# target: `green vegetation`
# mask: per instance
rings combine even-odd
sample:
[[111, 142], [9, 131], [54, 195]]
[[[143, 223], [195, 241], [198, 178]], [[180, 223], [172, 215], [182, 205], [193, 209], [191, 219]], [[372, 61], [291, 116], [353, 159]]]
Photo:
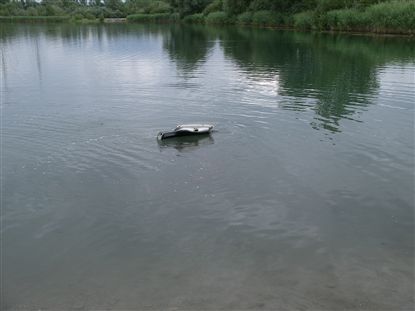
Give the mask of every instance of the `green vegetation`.
[[188, 15], [183, 18], [183, 21], [186, 23], [204, 23], [205, 19], [203, 14], [202, 13], [198, 13], [196, 14]]
[[69, 20], [71, 18], [68, 16], [0, 16], [0, 22], [31, 22], [35, 21], [40, 22], [64, 22]]
[[139, 14], [135, 14], [127, 16], [127, 20], [130, 22], [152, 23], [160, 23], [173, 22], [177, 20], [177, 15], [166, 13], [146, 14], [141, 14], [143, 13]]
[[303, 30], [336, 31], [356, 31], [386, 33], [398, 33], [415, 34], [415, 0], [265, 0], [119, 0], [43, 0], [39, 2], [32, 0], [0, 0], [0, 21], [75, 21], [102, 21], [106, 18], [116, 18], [127, 17], [128, 22], [150, 22], [161, 23], [182, 21], [186, 23], [205, 24], [231, 24], [252, 25], [262, 27], [290, 27]]
[[252, 19], [252, 23], [253, 25], [264, 26], [278, 26], [283, 24], [282, 17], [277, 13], [270, 11], [264, 10], [263, 10], [253, 13]]
[[233, 23], [233, 19], [230, 17], [224, 12], [213, 12], [206, 16], [206, 23], [209, 24], [231, 24]]
[[333, 10], [328, 12], [322, 19], [322, 21], [329, 29], [334, 30], [365, 30], [368, 21], [366, 12], [361, 13], [358, 9], [343, 9], [341, 10]]
[[306, 30], [310, 29], [313, 27], [314, 21], [314, 13], [311, 11], [304, 11], [306, 12], [301, 12], [294, 15], [293, 17], [294, 23], [294, 27], [299, 29]]
[[415, 1], [394, 1], [390, 2], [380, 3], [372, 6], [367, 9], [367, 23], [373, 32], [374, 31], [381, 32], [389, 29], [394, 30], [400, 32], [404, 31], [409, 30], [415, 31]]
[[222, 0], [214, 0], [209, 4], [207, 5], [203, 11], [204, 14], [207, 15], [214, 12], [218, 12], [222, 11], [223, 5], [223, 4]]
[[248, 25], [252, 23], [252, 12], [245, 12], [237, 16], [236, 23], [239, 24], [244, 25]]

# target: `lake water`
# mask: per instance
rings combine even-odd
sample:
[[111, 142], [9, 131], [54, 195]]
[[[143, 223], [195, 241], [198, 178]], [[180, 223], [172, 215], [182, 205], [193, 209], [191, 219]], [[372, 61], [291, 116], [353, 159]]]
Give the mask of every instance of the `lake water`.
[[[415, 38], [298, 33], [262, 29], [132, 25], [86, 26], [1, 24], [2, 247], [2, 307], [6, 310], [28, 309], [251, 310], [410, 310], [414, 305], [414, 158]], [[209, 137], [157, 142], [156, 133], [188, 122], [213, 122], [217, 130]]]

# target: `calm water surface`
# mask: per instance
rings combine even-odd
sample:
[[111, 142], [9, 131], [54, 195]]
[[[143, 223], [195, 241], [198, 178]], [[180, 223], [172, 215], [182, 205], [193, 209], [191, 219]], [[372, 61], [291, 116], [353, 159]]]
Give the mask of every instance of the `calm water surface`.
[[[91, 26], [1, 24], [2, 232], [3, 283], [2, 300], [3, 309], [68, 309], [305, 310], [408, 310], [413, 308], [414, 278], [414, 153], [415, 39], [296, 33], [253, 29], [125, 25]], [[156, 140], [156, 133], [186, 122], [209, 122], [217, 125], [212, 137], [171, 141], [160, 145]]]

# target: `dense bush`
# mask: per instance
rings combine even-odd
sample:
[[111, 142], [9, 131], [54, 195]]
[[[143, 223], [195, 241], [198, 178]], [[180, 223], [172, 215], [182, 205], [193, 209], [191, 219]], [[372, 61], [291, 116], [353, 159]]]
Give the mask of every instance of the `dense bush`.
[[223, 9], [227, 15], [236, 15], [241, 13], [247, 10], [249, 6], [250, 2], [250, 0], [223, 0]]
[[293, 25], [296, 29], [297, 28], [304, 30], [307, 30], [312, 29], [314, 21], [314, 13], [311, 11], [307, 11], [299, 13], [298, 13], [293, 16]]
[[185, 17], [184, 16], [183, 22], [188, 23], [204, 23], [205, 21], [204, 15], [202, 13], [199, 13], [195, 14], [189, 15]]
[[345, 8], [350, 8], [355, 0], [318, 0], [317, 2], [316, 11], [320, 13], [323, 12]]
[[28, 9], [27, 7], [25, 14], [26, 12], [26, 16], [36, 16], [38, 15], [38, 11], [33, 7], [29, 7]]
[[205, 19], [206, 23], [211, 24], [229, 24], [233, 23], [233, 20], [224, 12], [211, 12]]
[[367, 16], [366, 12], [362, 12], [355, 9], [344, 9], [342, 10], [335, 10], [327, 12], [324, 23], [331, 30], [363, 30], [367, 25]]
[[252, 1], [251, 1], [249, 6], [249, 10], [254, 11], [268, 10], [271, 8], [270, 4], [270, 0], [254, 0]]
[[214, 0], [209, 4], [207, 5], [203, 11], [203, 14], [206, 15], [210, 14], [210, 13], [222, 11], [223, 5], [223, 1], [221, 0]]
[[251, 11], [269, 10], [275, 12], [284, 13], [288, 14], [300, 9], [306, 9], [311, 6], [315, 6], [316, 0], [259, 0], [251, 0], [249, 7]]
[[166, 13], [170, 13], [171, 11], [171, 6], [167, 3], [163, 1], [152, 1], [148, 6], [146, 9], [147, 9], [147, 12], [145, 12], [151, 14]]
[[[385, 32], [390, 32], [405, 33], [414, 32], [415, 28], [415, 1], [390, 1], [392, 2], [379, 3], [360, 10], [355, 8], [334, 10], [329, 11], [321, 14], [312, 21], [307, 21], [307, 24], [311, 24], [318, 29], [324, 29], [350, 31], [362, 31]], [[304, 24], [303, 20], [300, 18], [300, 24]], [[308, 28], [306, 27], [299, 27], [297, 22], [296, 26], [300, 28]]]
[[61, 16], [65, 15], [65, 11], [63, 9], [56, 5], [47, 5], [46, 8], [46, 15], [49, 16]]
[[247, 25], [252, 23], [252, 12], [245, 12], [237, 16], [236, 23], [243, 25]]
[[393, 1], [391, 2], [387, 2], [376, 4], [367, 8], [366, 12], [367, 14], [367, 23], [373, 31], [380, 32], [389, 31], [393, 30], [395, 32], [415, 32], [415, 1]]
[[294, 19], [293, 15], [285, 15], [283, 16], [282, 17], [282, 25], [288, 27], [294, 27]]
[[211, 0], [168, 0], [171, 5], [175, 10], [175, 11], [180, 13], [181, 16], [191, 15], [193, 14], [202, 12], [205, 7], [213, 1]]
[[253, 25], [264, 26], [274, 26], [281, 25], [282, 23], [282, 19], [281, 15], [278, 14], [270, 11], [262, 10], [263, 11], [258, 11], [253, 14], [252, 17], [252, 23]]
[[13, 22], [17, 21], [32, 22], [64, 22], [69, 20], [71, 18], [68, 16], [0, 16], [0, 22]]
[[127, 20], [130, 22], [138, 22], [143, 23], [147, 22], [152, 23], [159, 23], [168, 22], [172, 21], [171, 17], [173, 16], [168, 13], [160, 13], [158, 14], [136, 14], [127, 16]]

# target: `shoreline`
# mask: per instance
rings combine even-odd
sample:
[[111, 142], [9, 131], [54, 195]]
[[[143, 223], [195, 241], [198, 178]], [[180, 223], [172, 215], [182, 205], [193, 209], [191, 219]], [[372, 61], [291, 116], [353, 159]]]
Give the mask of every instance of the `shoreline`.
[[191, 23], [180, 21], [165, 21], [153, 22], [149, 21], [145, 22], [135, 21], [128, 21], [128, 17], [120, 18], [88, 19], [81, 19], [77, 20], [72, 18], [69, 16], [0, 16], [0, 23], [28, 23], [26, 24], [35, 23], [50, 23], [48, 24], [59, 23], [84, 25], [113, 24], [176, 24], [195, 25], [221, 27], [229, 27], [227, 26], [258, 29], [263, 29], [282, 30], [299, 32], [310, 33], [341, 34], [346, 34], [360, 36], [369, 36], [396, 37], [415, 37], [415, 31], [404, 32], [390, 31], [378, 32], [380, 31], [334, 30], [302, 29], [289, 26], [269, 26], [250, 24], [240, 24], [236, 23], [232, 24], [208, 23]]

